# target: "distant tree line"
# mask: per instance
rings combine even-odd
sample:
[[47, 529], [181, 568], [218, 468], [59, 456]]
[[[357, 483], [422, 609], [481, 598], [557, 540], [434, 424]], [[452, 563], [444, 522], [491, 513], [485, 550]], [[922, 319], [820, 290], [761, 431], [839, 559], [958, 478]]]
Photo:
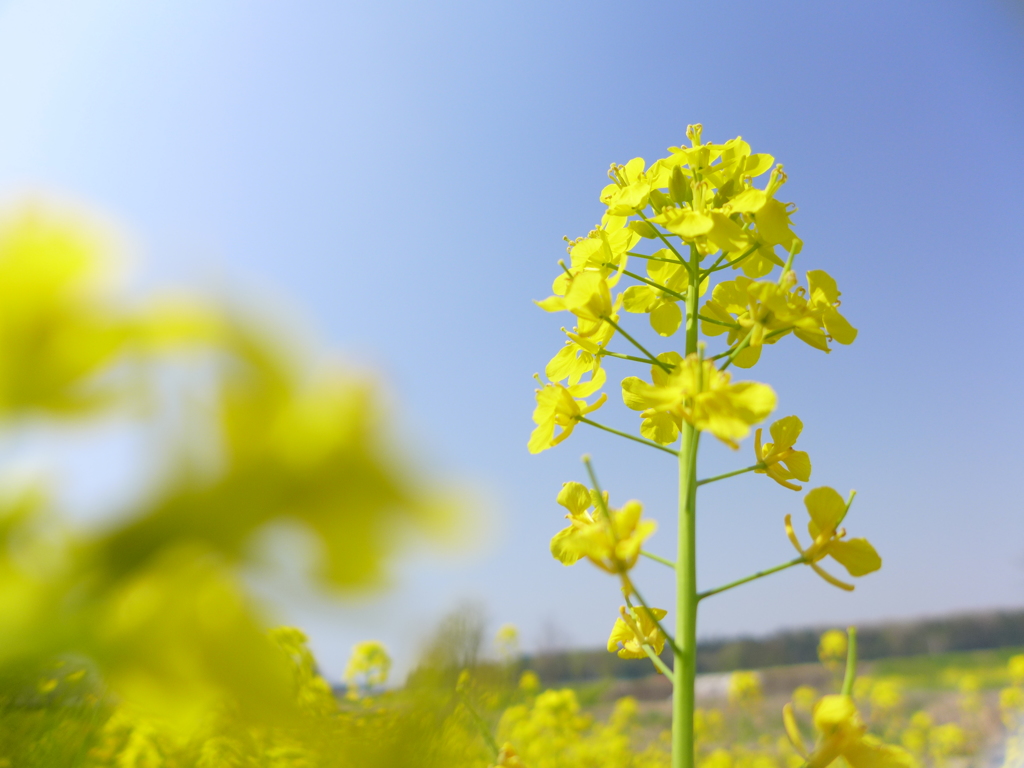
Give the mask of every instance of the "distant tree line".
[[[858, 633], [859, 656], [864, 660], [1018, 646], [1024, 646], [1024, 610], [962, 614], [941, 618], [896, 622], [860, 627]], [[828, 627], [783, 631], [761, 638], [748, 637], [698, 642], [698, 672], [721, 672], [815, 662], [820, 634]], [[650, 675], [653, 668], [647, 660], [623, 660], [603, 649], [548, 652], [524, 657], [523, 668], [535, 670], [545, 683], [608, 678], [630, 679]], [[671, 652], [665, 652], [662, 658], [671, 666]]]

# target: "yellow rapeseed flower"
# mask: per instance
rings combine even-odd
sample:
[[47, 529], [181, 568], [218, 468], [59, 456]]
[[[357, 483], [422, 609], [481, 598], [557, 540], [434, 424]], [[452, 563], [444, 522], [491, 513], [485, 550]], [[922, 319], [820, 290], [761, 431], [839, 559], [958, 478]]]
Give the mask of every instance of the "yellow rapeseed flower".
[[834, 489], [827, 487], [820, 487], [810, 491], [805, 498], [805, 505], [810, 516], [808, 529], [813, 541], [807, 549], [803, 548], [795, 534], [790, 514], [785, 516], [785, 523], [787, 535], [793, 545], [806, 561], [823, 579], [844, 590], [852, 591], [854, 587], [833, 577], [816, 564], [823, 558], [829, 555], [845, 567], [851, 576], [858, 577], [877, 570], [881, 567], [881, 559], [872, 545], [864, 538], [845, 540], [845, 529], [837, 529], [848, 511], [848, 505]]
[[616, 653], [622, 659], [638, 659], [647, 657], [643, 646], [649, 646], [657, 656], [662, 652], [667, 637], [657, 627], [657, 622], [666, 617], [667, 611], [659, 608], [652, 608], [649, 613], [646, 608], [636, 607], [628, 609], [623, 606], [620, 610], [620, 616], [615, 622], [607, 644], [607, 651]]
[[690, 422], [699, 430], [708, 431], [734, 449], [738, 447], [737, 441], [748, 434], [751, 426], [767, 417], [776, 406], [775, 392], [767, 385], [754, 382], [732, 382], [729, 374], [716, 368], [711, 360], [702, 360], [695, 354], [682, 358], [677, 352], [661, 354], [658, 359], [672, 367], [668, 373], [657, 366], [652, 367], [652, 385], [637, 377], [629, 377], [622, 382], [623, 398], [627, 407], [642, 412], [641, 434], [663, 445], [672, 442], [678, 437], [680, 421]]
[[[558, 495], [557, 502], [568, 510], [566, 517], [571, 523], [552, 538], [550, 548], [552, 555], [565, 565], [571, 565], [585, 557], [601, 569], [614, 574], [624, 573], [633, 567], [638, 559], [643, 542], [656, 531], [657, 523], [651, 520], [642, 520], [642, 505], [636, 500], [627, 501], [620, 510], [608, 508], [606, 497], [601, 504], [586, 487], [579, 483], [566, 482]], [[610, 525], [603, 509], [608, 509], [611, 518]]]
[[774, 442], [762, 445], [761, 441], [762, 429], [758, 429], [755, 434], [755, 456], [758, 463], [766, 465], [764, 469], [755, 470], [756, 473], [766, 474], [782, 486], [799, 492], [803, 488], [788, 481], [794, 479], [808, 482], [811, 472], [811, 463], [807, 452], [794, 450], [793, 446], [801, 433], [803, 424], [797, 416], [788, 416], [774, 422], [769, 429]]
[[[557, 445], [569, 437], [580, 417], [590, 413], [601, 407], [608, 397], [603, 394], [593, 403], [589, 405], [584, 398], [592, 394], [602, 386], [606, 377], [604, 370], [598, 370], [590, 381], [566, 387], [559, 384], [547, 384], [536, 391], [537, 404], [533, 414], [533, 419], [536, 426], [531, 435], [528, 445], [529, 452], [535, 454]], [[556, 430], [559, 426], [562, 430], [556, 435]]]
[[868, 734], [851, 697], [843, 695], [829, 695], [822, 698], [814, 709], [813, 718], [814, 725], [819, 734], [818, 742], [812, 752], [806, 748], [799, 731], [791, 703], [784, 706], [784, 725], [793, 747], [806, 761], [807, 768], [824, 768], [842, 756], [852, 768], [911, 768], [913, 760], [909, 753], [899, 747], [884, 744], [876, 738]]

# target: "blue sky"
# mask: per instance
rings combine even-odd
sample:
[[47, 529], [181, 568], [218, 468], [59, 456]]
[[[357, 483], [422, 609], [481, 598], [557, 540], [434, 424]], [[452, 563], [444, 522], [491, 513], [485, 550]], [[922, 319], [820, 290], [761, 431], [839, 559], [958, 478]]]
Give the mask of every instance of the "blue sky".
[[[1017, 472], [1021, 472], [1021, 206], [1024, 201], [1024, 6], [1006, 1], [813, 3], [298, 2], [7, 0], [0, 7], [0, 196], [42, 191], [84, 202], [124, 224], [145, 256], [139, 284], [188, 283], [235, 294], [281, 295], [331, 347], [385, 379], [402, 441], [424, 466], [478, 489], [483, 519], [474, 551], [414, 551], [397, 567], [392, 591], [334, 601], [293, 599], [278, 615], [307, 626], [328, 669], [337, 671], [352, 641], [378, 636], [407, 664], [427, 626], [463, 600], [482, 604], [492, 624], [517, 623], [527, 648], [603, 643], [618, 602], [616, 585], [588, 566], [565, 569], [548, 556], [547, 541], [561, 524], [554, 497], [563, 480], [582, 479], [579, 454], [590, 451], [613, 499], [640, 498], [662, 526], [650, 548], [671, 555], [674, 478], [671, 459], [580, 429], [569, 442], [536, 458], [526, 454], [535, 373], [557, 349], [562, 319], [544, 314], [529, 301], [546, 296], [567, 236], [583, 235], [601, 216], [597, 197], [609, 162], [661, 156], [696, 121], [717, 142], [739, 135], [785, 164], [797, 230], [805, 242], [802, 267], [828, 269], [844, 292], [843, 312], [861, 331], [856, 344], [826, 357], [792, 340], [777, 346], [753, 372], [779, 392], [779, 415], [799, 413], [816, 470], [812, 482], [860, 492], [849, 528], [877, 544], [886, 566], [846, 596], [802, 569], [773, 577], [702, 606], [702, 634], [764, 633], [783, 626], [870, 621], [1024, 603], [1024, 520]], [[754, 476], [709, 487], [701, 500], [699, 577], [707, 587], [793, 556], [780, 522], [787, 511], [802, 514], [799, 497]], [[738, 456], [712, 446], [702, 458], [704, 475], [749, 464], [749, 442]], [[648, 599], [665, 604], [672, 586], [654, 564], [637, 571]], [[78, 482], [93, 494], [114, 493], [125, 478], [113, 469]], [[616, 405], [601, 415], [604, 421], [631, 429], [635, 415]]]

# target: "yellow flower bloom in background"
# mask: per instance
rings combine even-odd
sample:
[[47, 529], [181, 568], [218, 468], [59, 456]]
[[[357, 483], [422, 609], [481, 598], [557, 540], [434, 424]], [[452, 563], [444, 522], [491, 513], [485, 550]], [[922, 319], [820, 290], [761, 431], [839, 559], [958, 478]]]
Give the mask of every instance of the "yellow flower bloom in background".
[[1024, 686], [1024, 654], [1020, 654], [1014, 656], [1009, 659], [1007, 668], [1011, 684], [1018, 686]]
[[759, 702], [763, 696], [761, 676], [757, 672], [747, 671], [737, 671], [730, 675], [727, 694], [729, 702], [734, 705], [743, 706], [748, 706]]
[[356, 644], [353, 648], [344, 673], [344, 679], [350, 687], [362, 687], [369, 688], [382, 686], [386, 683], [391, 667], [391, 659], [386, 649], [382, 643], [375, 641], [364, 641]]
[[751, 426], [767, 417], [775, 407], [776, 397], [770, 386], [754, 382], [732, 382], [729, 373], [718, 370], [711, 360], [701, 360], [695, 353], [684, 359], [676, 353], [665, 353], [657, 358], [671, 367], [669, 373], [656, 366], [652, 367], [652, 385], [637, 377], [629, 377], [622, 382], [623, 399], [628, 408], [642, 412], [641, 434], [664, 445], [674, 441], [678, 435], [681, 419], [691, 423], [699, 430], [710, 432], [732, 448], [738, 448], [737, 441], [748, 434]]
[[[604, 384], [606, 376], [603, 369], [597, 372], [590, 381], [566, 387], [559, 384], [547, 384], [536, 391], [537, 404], [533, 414], [535, 426], [528, 443], [528, 451], [535, 454], [559, 444], [570, 436], [579, 418], [596, 410], [602, 406], [608, 397], [603, 393], [594, 403], [589, 404], [583, 399], [594, 393]], [[559, 426], [561, 430], [556, 436], [556, 430]]]
[[876, 738], [868, 734], [851, 697], [842, 695], [829, 695], [822, 698], [814, 708], [813, 723], [820, 736], [813, 751], [807, 749], [801, 736], [791, 703], [784, 706], [784, 722], [787, 734], [793, 746], [806, 761], [807, 768], [825, 768], [840, 757], [844, 758], [852, 768], [910, 768], [914, 765], [911, 755], [902, 748], [884, 744]]
[[793, 545], [806, 561], [823, 579], [844, 590], [852, 591], [854, 587], [835, 578], [819, 567], [816, 563], [826, 556], [831, 556], [846, 568], [851, 576], [858, 577], [877, 570], [881, 567], [881, 559], [871, 544], [864, 538], [845, 540], [845, 529], [837, 529], [847, 513], [848, 505], [834, 489], [827, 487], [820, 487], [810, 491], [805, 498], [805, 505], [811, 518], [808, 524], [808, 529], [813, 541], [805, 551], [794, 532], [790, 515], [786, 514], [785, 521], [787, 535]]
[[661, 655], [667, 637], [660, 630], [657, 625], [667, 614], [666, 610], [652, 607], [649, 613], [643, 606], [628, 609], [623, 606], [620, 610], [620, 616], [616, 621], [607, 643], [607, 651], [616, 653], [620, 658], [629, 659], [646, 658], [647, 655], [643, 649], [644, 645], [649, 646], [656, 655]]
[[821, 635], [817, 651], [819, 659], [825, 666], [832, 667], [837, 666], [845, 662], [848, 648], [848, 636], [846, 632], [838, 629], [831, 629]]
[[769, 429], [774, 442], [762, 445], [761, 441], [762, 429], [758, 429], [755, 434], [755, 455], [757, 462], [766, 465], [764, 469], [755, 470], [756, 473], [766, 474], [782, 486], [799, 492], [803, 488], [787, 481], [794, 479], [808, 482], [811, 472], [811, 463], [807, 452], [793, 450], [793, 446], [801, 433], [803, 425], [799, 418], [794, 415], [775, 421]]
[[565, 565], [572, 565], [584, 557], [608, 573], [621, 574], [632, 568], [638, 559], [643, 542], [656, 531], [656, 521], [642, 519], [642, 505], [636, 500], [629, 501], [620, 509], [607, 508], [607, 497], [603, 502], [611, 517], [611, 526], [595, 495], [581, 483], [565, 482], [557, 498], [558, 503], [567, 509], [570, 525], [555, 535], [551, 540], [550, 549], [553, 556]]

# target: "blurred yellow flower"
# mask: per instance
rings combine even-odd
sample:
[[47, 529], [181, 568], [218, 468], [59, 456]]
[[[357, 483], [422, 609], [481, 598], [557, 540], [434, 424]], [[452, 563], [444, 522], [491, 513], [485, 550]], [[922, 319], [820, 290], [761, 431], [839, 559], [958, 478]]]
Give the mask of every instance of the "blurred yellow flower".
[[1024, 686], [1024, 653], [1010, 658], [1008, 662], [1007, 668], [1011, 684], [1018, 686]]
[[652, 607], [650, 611], [643, 607], [627, 608], [623, 606], [620, 610], [620, 617], [616, 620], [606, 646], [609, 652], [616, 652], [621, 659], [639, 659], [647, 656], [642, 647], [646, 645], [653, 649], [656, 656], [661, 654], [667, 637], [659, 629], [656, 622], [668, 615], [666, 610]]
[[913, 760], [910, 754], [900, 747], [884, 744], [876, 738], [866, 733], [866, 727], [860, 717], [851, 697], [840, 695], [829, 695], [822, 698], [814, 708], [813, 723], [820, 736], [813, 751], [807, 749], [802, 740], [791, 703], [784, 706], [784, 724], [788, 735], [795, 749], [806, 761], [808, 768], [824, 768], [840, 757], [844, 758], [852, 768], [912, 768]]
[[728, 700], [735, 705], [750, 705], [760, 701], [763, 695], [761, 677], [757, 672], [747, 671], [737, 671], [730, 674], [728, 689]]
[[391, 659], [386, 649], [382, 643], [375, 641], [364, 641], [356, 644], [353, 648], [344, 673], [344, 679], [351, 688], [372, 688], [381, 686], [386, 683], [391, 667]]
[[820, 661], [827, 666], [845, 662], [848, 648], [848, 637], [846, 632], [838, 629], [831, 629], [821, 635], [818, 647], [818, 656]]

